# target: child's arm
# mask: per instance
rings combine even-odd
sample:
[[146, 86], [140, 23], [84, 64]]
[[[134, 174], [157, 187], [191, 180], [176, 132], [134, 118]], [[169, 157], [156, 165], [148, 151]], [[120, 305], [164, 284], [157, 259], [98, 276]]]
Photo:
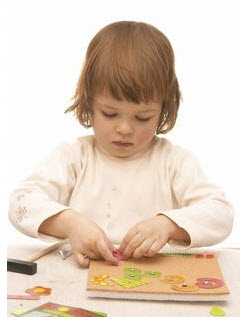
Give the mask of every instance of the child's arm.
[[158, 210], [158, 213], [163, 214], [159, 220], [157, 213], [148, 220], [143, 221], [132, 227], [126, 235], [121, 244], [120, 250], [125, 252], [126, 256], [133, 256], [138, 258], [144, 256], [151, 256], [157, 253], [167, 242], [171, 245], [175, 245], [186, 248], [193, 247], [202, 247], [212, 245], [222, 241], [230, 234], [233, 222], [233, 212], [232, 207], [225, 198], [223, 193], [219, 188], [208, 182], [195, 158], [185, 151], [179, 150], [168, 157], [170, 172], [171, 178], [170, 186], [172, 190], [168, 194], [176, 200], [178, 204], [175, 208]]
[[48, 218], [57, 214], [66, 209], [70, 208], [68, 205], [70, 196], [75, 185], [75, 169], [73, 165], [74, 157], [72, 148], [68, 144], [64, 144], [54, 150], [49, 157], [36, 168], [35, 168], [30, 176], [19, 184], [19, 185], [12, 193], [10, 197], [9, 214], [9, 218], [13, 225], [21, 232], [29, 236], [37, 238], [43, 238], [44, 236], [40, 234], [38, 230], [40, 225]]
[[71, 195], [76, 183], [77, 171], [76, 166], [82, 166], [82, 162], [80, 154], [80, 145], [75, 148], [69, 145], [65, 144], [56, 149], [41, 166], [36, 169], [31, 176], [21, 183], [17, 189], [13, 192], [10, 199], [9, 216], [11, 221], [16, 228], [28, 236], [48, 239], [57, 238], [69, 238], [77, 259], [81, 264], [89, 262], [83, 259], [82, 253], [92, 257], [102, 257], [111, 262], [116, 262], [112, 256], [112, 245], [104, 233], [94, 222], [74, 211], [68, 206]]
[[[222, 190], [215, 185], [209, 182], [196, 158], [188, 151], [181, 149], [174, 156], [172, 172], [172, 184], [171, 182], [173, 196], [176, 200], [178, 204], [177, 208], [168, 210], [162, 209], [162, 213], [172, 220], [179, 226], [188, 232], [191, 240], [190, 247], [202, 247], [216, 244], [224, 240], [231, 233], [233, 222], [233, 209], [231, 205], [227, 200]], [[170, 244], [177, 244], [174, 240], [170, 240]]]

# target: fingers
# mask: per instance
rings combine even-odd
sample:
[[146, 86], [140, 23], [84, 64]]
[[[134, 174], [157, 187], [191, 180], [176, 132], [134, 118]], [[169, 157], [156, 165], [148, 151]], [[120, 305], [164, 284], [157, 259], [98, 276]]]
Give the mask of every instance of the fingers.
[[139, 258], [144, 256], [146, 252], [147, 253], [150, 250], [152, 245], [155, 241], [155, 239], [149, 238], [151, 239], [147, 239], [142, 242], [140, 246], [135, 249], [135, 250], [132, 254], [133, 257], [135, 258]]
[[154, 241], [151, 246], [147, 251], [147, 252], [144, 253], [144, 256], [151, 257], [153, 256], [160, 251], [161, 248], [166, 244], [168, 239], [164, 238], [166, 239], [158, 240]]
[[84, 251], [85, 254], [86, 252], [85, 256], [87, 256], [92, 259], [97, 259], [101, 257], [99, 253], [98, 254], [96, 250], [96, 252], [91, 250], [86, 249], [88, 250]]
[[110, 249], [106, 241], [102, 238], [100, 238], [96, 243], [97, 248], [102, 257], [107, 261], [110, 262], [115, 265], [118, 265], [118, 261], [117, 258], [114, 257], [111, 250]]
[[141, 246], [141, 244], [145, 241], [145, 237], [141, 234], [139, 233], [134, 236], [134, 237], [129, 243], [125, 249], [123, 253], [123, 256], [126, 258], [128, 258], [133, 255], [134, 251]]
[[133, 229], [130, 229], [128, 233], [126, 235], [122, 241], [120, 245], [119, 249], [124, 255], [124, 252], [130, 242], [138, 232], [139, 231], [135, 228], [131, 228]]
[[77, 252], [73, 254], [75, 254], [75, 257], [77, 261], [82, 268], [86, 268], [90, 265], [89, 264], [90, 261], [88, 257], [80, 253]]
[[123, 255], [127, 258], [131, 256], [131, 257], [138, 258], [145, 256], [147, 257], [151, 257], [158, 253], [161, 248], [167, 243], [167, 238], [160, 239], [155, 239], [155, 237], [147, 238], [149, 239], [144, 239], [142, 235], [138, 234], [133, 238], [133, 239], [128, 245], [128, 246], [123, 253]]

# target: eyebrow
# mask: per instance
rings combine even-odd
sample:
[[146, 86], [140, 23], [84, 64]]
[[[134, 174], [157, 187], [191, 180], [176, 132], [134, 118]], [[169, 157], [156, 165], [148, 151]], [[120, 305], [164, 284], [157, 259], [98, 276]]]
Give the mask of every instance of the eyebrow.
[[[139, 113], [146, 113], [159, 111], [157, 109], [153, 108], [151, 109], [141, 110], [137, 112]], [[100, 103], [100, 102], [98, 103], [104, 107], [108, 108], [115, 111], [118, 111], [118, 108], [113, 107], [106, 104]]]

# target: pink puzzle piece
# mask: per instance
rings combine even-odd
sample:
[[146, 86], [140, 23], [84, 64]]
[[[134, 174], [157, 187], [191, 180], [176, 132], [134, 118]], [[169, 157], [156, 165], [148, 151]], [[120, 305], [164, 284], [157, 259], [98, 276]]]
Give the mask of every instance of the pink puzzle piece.
[[112, 253], [114, 257], [115, 257], [119, 260], [117, 261], [120, 261], [124, 259], [122, 252], [118, 250], [114, 250]]

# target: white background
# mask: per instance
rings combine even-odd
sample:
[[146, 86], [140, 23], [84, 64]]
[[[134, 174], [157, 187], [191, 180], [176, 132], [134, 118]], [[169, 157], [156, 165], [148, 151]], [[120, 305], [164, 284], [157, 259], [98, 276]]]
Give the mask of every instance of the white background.
[[[176, 54], [176, 68], [184, 100], [181, 104], [178, 121], [175, 128], [166, 136], [176, 143], [191, 149], [200, 160], [210, 179], [222, 187], [235, 208], [235, 220], [232, 235], [221, 245], [238, 247], [241, 230], [240, 219], [244, 212], [241, 189], [243, 180], [241, 125], [244, 116], [241, 111], [240, 90], [241, 79], [240, 64], [240, 1], [234, 0], [154, 0], [146, 1], [128, 0], [118, 1], [30, 0], [0, 1], [0, 26], [1, 46], [0, 50], [1, 150], [1, 214], [2, 240], [6, 239], [9, 244], [21, 237], [7, 221], [8, 197], [10, 192], [20, 180], [26, 177], [34, 166], [62, 141], [69, 141], [78, 136], [92, 133], [79, 125], [71, 115], [64, 115], [63, 111], [70, 104], [88, 43], [98, 30], [107, 24], [119, 20], [135, 20], [151, 23], [163, 31], [171, 41]], [[5, 265], [2, 265], [1, 275], [4, 275]]]
[[[162, 30], [170, 40], [175, 51], [176, 61], [176, 69], [183, 97], [176, 126], [166, 137], [191, 150], [199, 159], [210, 180], [224, 188], [227, 197], [235, 206], [235, 219], [233, 232], [224, 244], [238, 247], [240, 231], [240, 216], [244, 210], [242, 201], [240, 172], [241, 168], [241, 143], [240, 130], [241, 124], [240, 81], [240, 47], [239, 40], [238, 1], [178, 1], [174, 0], [158, 1], [90, 1], [21, 1], [3, 1], [0, 19], [6, 23], [1, 31], [6, 44], [1, 50], [3, 66], [0, 71], [3, 77], [1, 97], [3, 100], [2, 105], [1, 148], [7, 156], [7, 167], [3, 167], [2, 182], [3, 182], [4, 208], [1, 215], [7, 217], [8, 196], [19, 181], [28, 175], [33, 167], [61, 142], [73, 140], [76, 136], [89, 134], [93, 131], [82, 128], [72, 115], [65, 115], [64, 110], [69, 106], [79, 75], [88, 43], [98, 30], [107, 24], [119, 20], [134, 20], [148, 22]], [[12, 242], [18, 234], [10, 224], [6, 227], [8, 242]]]

